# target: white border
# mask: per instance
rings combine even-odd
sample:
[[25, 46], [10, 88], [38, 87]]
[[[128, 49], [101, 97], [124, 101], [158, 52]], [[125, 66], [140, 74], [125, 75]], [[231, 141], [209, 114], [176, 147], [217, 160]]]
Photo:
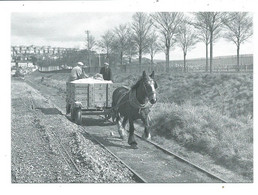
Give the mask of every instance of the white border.
[[[10, 110], [11, 101], [10, 92], [10, 18], [12, 12], [102, 12], [122, 12], [143, 11], [147, 12], [158, 11], [181, 11], [185, 12], [192, 11], [248, 11], [254, 13], [254, 32], [257, 33], [257, 17], [255, 0], [175, 0], [160, 0], [157, 3], [155, 0], [145, 1], [124, 1], [86, 1], [82, 2], [74, 1], [62, 1], [33, 2], [29, 1], [19, 2], [0, 2], [0, 40], [1, 72], [1, 89], [3, 89], [1, 95], [1, 125], [1, 148], [1, 161], [0, 172], [1, 178], [0, 182], [2, 187], [2, 193], [15, 194], [19, 194], [23, 193], [30, 194], [44, 194], [48, 192], [52, 194], [62, 193], [63, 194], [125, 194], [159, 194], [163, 193], [168, 194], [219, 194], [217, 193], [226, 194], [232, 193], [237, 194], [253, 194], [256, 187], [256, 177], [253, 184], [157, 184], [149, 184], [145, 185], [137, 184], [30, 184], [26, 185], [22, 184], [11, 184], [10, 170], [10, 152], [11, 148], [10, 139], [11, 141], [10, 126], [11, 117]], [[256, 99], [257, 93], [255, 89], [257, 80], [254, 76], [254, 99]], [[254, 129], [254, 149], [257, 148], [255, 128]], [[256, 36], [254, 33], [254, 52], [257, 44]], [[256, 73], [256, 66], [254, 62], [254, 73]], [[254, 54], [254, 61], [256, 58], [256, 51]], [[254, 160], [254, 162], [257, 162], [256, 154]], [[257, 126], [254, 119], [255, 127]], [[254, 166], [256, 176], [256, 170]]]

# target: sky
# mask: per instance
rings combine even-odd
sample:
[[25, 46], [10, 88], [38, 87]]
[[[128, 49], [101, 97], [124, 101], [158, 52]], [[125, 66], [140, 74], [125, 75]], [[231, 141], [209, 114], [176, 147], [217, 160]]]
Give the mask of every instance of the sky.
[[[120, 24], [124, 24], [132, 21], [132, 16], [135, 12], [60, 12], [38, 12], [27, 12], [23, 13], [15, 12], [11, 14], [11, 45], [32, 45], [45, 46], [68, 47], [85, 48], [85, 37], [86, 39], [85, 31], [89, 30], [92, 35], [99, 41], [101, 37], [106, 31], [114, 28]], [[223, 39], [220, 39], [214, 43], [214, 56], [236, 55], [236, 47], [234, 44]], [[188, 59], [205, 57], [205, 44], [200, 42], [192, 50], [188, 52], [187, 57]], [[247, 42], [241, 45], [240, 54], [252, 54], [253, 50], [252, 37]], [[182, 50], [178, 47], [173, 47], [170, 53], [170, 59], [179, 60], [183, 59], [183, 55]], [[156, 54], [155, 59], [165, 59], [165, 55], [163, 52]], [[145, 57], [149, 57], [149, 55], [145, 55]]]

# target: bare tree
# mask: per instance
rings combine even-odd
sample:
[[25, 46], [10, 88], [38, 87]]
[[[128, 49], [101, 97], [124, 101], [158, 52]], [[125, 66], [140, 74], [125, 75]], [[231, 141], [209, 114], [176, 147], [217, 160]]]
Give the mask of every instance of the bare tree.
[[199, 31], [198, 35], [200, 39], [200, 40], [204, 42], [206, 47], [206, 72], [208, 72], [208, 68], [209, 64], [208, 59], [208, 47], [210, 43], [210, 72], [212, 72], [213, 49], [213, 43], [220, 37], [220, 33], [222, 25], [222, 23], [223, 13], [219, 12], [197, 12], [199, 13], [194, 13], [195, 17], [195, 19], [193, 22], [189, 22]]
[[220, 32], [222, 28], [222, 20], [225, 14], [226, 13], [220, 12], [203, 12], [199, 14], [205, 14], [207, 18], [208, 30], [209, 30], [210, 38], [210, 69], [210, 73], [212, 73], [213, 63], [212, 65], [213, 57], [213, 44], [215, 40], [216, 39], [220, 36]]
[[122, 25], [123, 24], [119, 25], [119, 26], [115, 28], [114, 33], [115, 33], [115, 37], [116, 41], [115, 40], [116, 49], [119, 53], [120, 58], [120, 62], [122, 66], [123, 64], [123, 60], [127, 45], [128, 33], [128, 29], [126, 24]]
[[166, 63], [166, 68], [168, 72], [169, 66], [169, 60], [170, 50], [174, 43], [175, 43], [175, 39], [174, 38], [176, 34], [178, 31], [178, 27], [182, 21], [183, 15], [183, 13], [175, 12], [159, 12], [151, 15], [153, 20], [154, 20], [154, 25], [158, 30], [160, 33], [162, 37], [162, 41], [165, 47]]
[[154, 32], [156, 31], [152, 31], [149, 38], [149, 48], [148, 50], [150, 54], [151, 58], [151, 65], [153, 65], [153, 61], [154, 57], [157, 52], [161, 51], [161, 46], [158, 40], [158, 35]]
[[227, 32], [225, 32], [224, 37], [225, 38], [228, 40], [234, 42], [237, 47], [237, 66], [238, 72], [240, 69], [239, 59], [240, 49], [240, 45], [245, 42], [248, 38], [252, 36], [253, 32], [252, 26], [253, 26], [252, 18], [249, 16], [247, 12], [231, 12], [233, 13], [228, 13], [224, 19], [223, 18], [223, 23], [225, 27], [227, 30]]
[[109, 61], [109, 56], [111, 52], [111, 47], [114, 40], [114, 34], [109, 30], [105, 32], [104, 35], [101, 36], [101, 40], [98, 42], [98, 46], [103, 49], [104, 49], [106, 53], [106, 57]]
[[88, 54], [88, 61], [90, 67], [91, 65], [91, 51], [95, 45], [96, 47], [96, 42], [94, 36], [89, 34], [91, 33], [87, 30], [88, 31], [85, 31], [87, 37], [86, 38], [86, 46]]
[[196, 33], [192, 28], [192, 25], [191, 27], [188, 21], [190, 20], [185, 19], [181, 24], [179, 27], [179, 32], [176, 36], [179, 46], [181, 47], [183, 51], [184, 61], [184, 72], [186, 72], [186, 56], [188, 51], [191, 50], [198, 41]]
[[208, 72], [209, 66], [208, 48], [210, 39], [210, 35], [208, 27], [208, 18], [206, 14], [203, 14], [203, 12], [198, 12], [200, 13], [194, 13], [195, 18], [193, 22], [189, 22], [199, 31], [197, 31], [197, 35], [199, 38], [199, 40], [205, 43], [206, 53], [206, 67], [205, 65], [206, 72]]
[[141, 12], [138, 12], [133, 15], [133, 18], [132, 27], [134, 34], [134, 40], [138, 50], [139, 60], [139, 65], [141, 65], [142, 56], [145, 51], [146, 53], [146, 49], [148, 48], [148, 37], [150, 32], [151, 26], [152, 28], [152, 23], [149, 16], [145, 13]]
[[135, 55], [137, 55], [137, 47], [135, 42], [133, 38], [134, 38], [134, 35], [131, 27], [129, 25], [128, 27], [127, 34], [127, 38], [126, 49], [125, 54], [128, 56], [129, 60], [129, 64], [131, 64], [132, 57]]

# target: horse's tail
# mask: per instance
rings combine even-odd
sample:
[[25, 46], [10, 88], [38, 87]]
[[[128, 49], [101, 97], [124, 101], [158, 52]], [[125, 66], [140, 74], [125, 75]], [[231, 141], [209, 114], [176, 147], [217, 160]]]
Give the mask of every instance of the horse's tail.
[[113, 123], [115, 122], [115, 120], [118, 116], [118, 108], [117, 103], [118, 97], [117, 99], [118, 93], [118, 88], [113, 92], [112, 97], [112, 117], [111, 115]]

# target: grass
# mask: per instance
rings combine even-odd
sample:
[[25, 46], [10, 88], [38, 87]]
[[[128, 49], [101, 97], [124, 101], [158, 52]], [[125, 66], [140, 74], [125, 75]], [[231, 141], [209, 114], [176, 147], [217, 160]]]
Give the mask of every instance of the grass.
[[163, 103], [158, 103], [154, 111], [152, 113], [152, 134], [155, 136], [163, 137], [167, 139], [174, 139], [182, 146], [197, 152], [208, 155], [217, 163], [237, 172], [245, 176], [252, 176], [253, 156], [253, 133], [252, 122], [246, 123], [222, 115], [217, 111], [206, 106], [193, 106], [188, 102], [182, 105]]
[[[215, 109], [223, 115], [243, 121], [248, 122], [249, 118], [252, 118], [253, 114], [253, 75], [249, 73], [221, 74], [192, 73], [180, 74], [174, 73], [170, 74], [165, 73], [156, 75], [156, 77], [159, 86], [157, 90], [158, 94], [158, 102], [163, 103], [175, 103], [179, 105], [182, 105], [189, 101], [194, 106], [200, 106], [205, 105], [211, 108]], [[115, 82], [122, 82], [126, 85], [130, 86], [136, 81], [139, 76], [135, 75], [127, 75], [123, 74], [115, 77]]]

